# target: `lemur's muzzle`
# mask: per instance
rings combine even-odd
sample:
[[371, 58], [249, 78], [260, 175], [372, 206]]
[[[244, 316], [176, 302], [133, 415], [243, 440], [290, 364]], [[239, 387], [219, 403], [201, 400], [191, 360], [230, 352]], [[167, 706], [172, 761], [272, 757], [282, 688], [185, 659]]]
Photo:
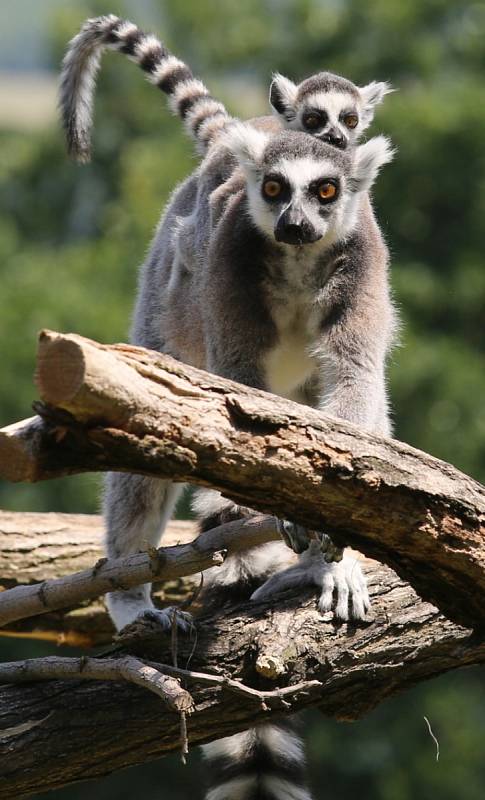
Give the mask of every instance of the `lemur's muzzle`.
[[331, 128], [324, 132], [319, 138], [324, 142], [331, 144], [331, 145], [343, 150], [347, 148], [348, 142], [347, 138], [339, 131], [335, 128]]
[[283, 212], [279, 218], [275, 228], [275, 237], [276, 241], [298, 246], [315, 242], [322, 238], [306, 217], [300, 212], [290, 208]]

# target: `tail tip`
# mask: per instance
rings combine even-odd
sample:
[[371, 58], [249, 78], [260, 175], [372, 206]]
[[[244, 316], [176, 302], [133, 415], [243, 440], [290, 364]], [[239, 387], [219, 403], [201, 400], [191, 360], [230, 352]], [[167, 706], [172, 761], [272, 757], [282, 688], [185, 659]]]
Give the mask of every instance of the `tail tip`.
[[70, 158], [74, 161], [81, 164], [88, 164], [91, 160], [91, 144], [89, 138], [84, 131], [80, 133], [76, 131], [77, 132], [69, 132], [67, 136], [67, 151]]

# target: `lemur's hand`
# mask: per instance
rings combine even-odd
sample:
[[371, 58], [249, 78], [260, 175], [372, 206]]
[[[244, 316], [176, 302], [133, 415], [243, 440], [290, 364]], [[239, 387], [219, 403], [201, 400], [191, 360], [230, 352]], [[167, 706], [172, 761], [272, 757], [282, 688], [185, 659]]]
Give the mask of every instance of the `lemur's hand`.
[[287, 589], [299, 586], [315, 585], [322, 590], [318, 602], [319, 610], [323, 613], [330, 612], [334, 606], [334, 615], [336, 619], [344, 621], [349, 619], [363, 620], [370, 607], [370, 601], [365, 577], [358, 561], [346, 552], [340, 561], [328, 562], [318, 541], [312, 541], [309, 547], [300, 557], [298, 564], [275, 574], [253, 593], [251, 599], [257, 601], [268, 599], [274, 595]]

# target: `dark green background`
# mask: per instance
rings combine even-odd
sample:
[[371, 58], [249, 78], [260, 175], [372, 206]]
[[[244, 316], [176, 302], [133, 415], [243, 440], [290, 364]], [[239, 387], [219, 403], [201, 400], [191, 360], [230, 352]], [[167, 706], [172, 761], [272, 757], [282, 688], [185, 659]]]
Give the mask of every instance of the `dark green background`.
[[[57, 0], [5, 0], [0, 9], [0, 69], [56, 71], [66, 44], [86, 16], [114, 11], [161, 35], [174, 53], [188, 62], [235, 113], [244, 117], [266, 112], [266, 94], [273, 69], [298, 80], [324, 68], [338, 72], [361, 84], [373, 79], [389, 79], [397, 89], [379, 110], [373, 130], [388, 133], [399, 150], [396, 161], [384, 170], [374, 191], [377, 211], [392, 252], [392, 280], [403, 323], [400, 347], [393, 352], [390, 374], [397, 437], [453, 463], [482, 481], [485, 477], [485, 386], [484, 359], [485, 278], [485, 4], [439, 0], [376, 0], [368, 3], [342, 0], [213, 0], [72, 2]], [[94, 161], [83, 168], [67, 162], [58, 125], [35, 129], [11, 123], [0, 107], [0, 425], [30, 415], [36, 333], [42, 327], [78, 332], [104, 341], [125, 340], [138, 270], [164, 202], [177, 181], [192, 169], [197, 162], [179, 121], [170, 116], [166, 103], [128, 60], [109, 53], [104, 62], [97, 94]], [[485, 690], [482, 670], [469, 670], [443, 677], [384, 704], [365, 720], [350, 726], [309, 714], [304, 720], [315, 797], [385, 800], [477, 800], [485, 795]], [[48, 797], [107, 799], [131, 798], [137, 792], [149, 799], [201, 797], [202, 772], [194, 753], [184, 769], [174, 757], [91, 784], [68, 788]], [[17, 510], [95, 511], [98, 505], [99, 479], [86, 476], [31, 486], [0, 485], [0, 507]], [[0, 639], [0, 658], [34, 654], [34, 647]], [[441, 746], [440, 762], [422, 716], [427, 715]]]

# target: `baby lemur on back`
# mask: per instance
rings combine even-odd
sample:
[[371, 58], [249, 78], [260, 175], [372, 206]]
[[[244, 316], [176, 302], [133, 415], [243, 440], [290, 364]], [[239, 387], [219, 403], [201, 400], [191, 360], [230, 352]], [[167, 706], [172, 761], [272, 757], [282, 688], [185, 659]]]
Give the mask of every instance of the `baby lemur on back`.
[[[198, 168], [176, 189], [159, 224], [151, 249], [141, 272], [131, 340], [223, 376], [303, 402], [385, 436], [390, 433], [384, 366], [395, 326], [395, 315], [389, 295], [387, 250], [374, 217], [368, 193], [381, 166], [393, 157], [388, 141], [380, 136], [358, 146], [357, 138], [371, 121], [374, 108], [388, 90], [387, 84], [371, 84], [363, 89], [325, 72], [297, 86], [277, 75], [269, 95], [278, 118], [262, 118], [243, 124], [231, 118], [200, 81], [154, 37], [144, 35], [135, 25], [110, 16], [87, 21], [72, 42], [63, 64], [61, 104], [70, 152], [81, 160], [88, 159], [94, 81], [104, 47], [122, 51], [142, 67], [150, 81], [170, 96], [172, 108], [181, 116], [204, 157]], [[206, 800], [310, 799], [304, 776], [302, 747], [285, 722], [276, 722], [206, 745], [212, 783]], [[357, 562], [346, 554], [341, 562], [327, 563], [316, 540], [294, 562], [295, 556], [282, 542], [263, 545], [242, 556], [227, 559], [213, 581], [229, 590], [243, 582], [261, 584], [252, 597], [261, 597], [285, 587], [313, 583], [320, 587], [319, 609], [329, 611], [336, 593], [336, 617], [364, 617], [369, 604], [365, 580]], [[113, 474], [108, 477], [105, 500], [107, 555], [120, 556], [158, 543], [181, 489], [171, 482], [135, 475]], [[155, 614], [165, 626], [172, 619], [170, 610], [154, 611], [148, 586], [111, 593], [107, 602], [117, 629], [144, 613]], [[246, 512], [214, 492], [203, 490], [194, 501], [205, 528]], [[309, 544], [305, 532], [287, 523], [281, 529], [296, 551]]]
[[[63, 64], [61, 104], [70, 152], [81, 160], [88, 159], [94, 81], [103, 48], [120, 50], [141, 66], [152, 82], [170, 96], [172, 107], [182, 118], [205, 156], [197, 170], [176, 189], [162, 218], [141, 275], [131, 340], [234, 380], [298, 400], [385, 435], [390, 432], [385, 382], [385, 360], [395, 325], [387, 278], [388, 254], [371, 208], [368, 192], [381, 166], [393, 157], [388, 141], [380, 136], [358, 146], [354, 139], [369, 123], [375, 106], [389, 88], [383, 83], [361, 88], [326, 72], [305, 81], [298, 87], [278, 75], [272, 83], [271, 103], [290, 130], [283, 131], [279, 122], [266, 117], [244, 125], [230, 117], [222, 104], [212, 98], [204, 85], [154, 37], [145, 35], [134, 24], [109, 16], [88, 20], [71, 43]], [[118, 556], [158, 543], [182, 488], [165, 480], [116, 473], [108, 477], [105, 504], [108, 555]], [[333, 589], [337, 596], [336, 615], [347, 619], [349, 595], [352, 615], [363, 618], [369, 602], [360, 567], [349, 558], [328, 565], [314, 542], [296, 565], [274, 577], [256, 592], [257, 597], [287, 584], [314, 582], [322, 587], [320, 609], [331, 607]], [[287, 564], [289, 551], [275, 543], [228, 563], [219, 573], [219, 582], [229, 584], [256, 573], [261, 581]], [[110, 593], [108, 600], [110, 612], [118, 629], [152, 607], [149, 584], [137, 589]], [[240, 511], [216, 492], [203, 491], [194, 504], [207, 525]], [[290, 525], [285, 528], [287, 538], [298, 551], [309, 542], [303, 535]], [[170, 621], [170, 609], [158, 613], [161, 623]], [[315, 137], [291, 128], [314, 127]], [[321, 121], [310, 124], [310, 112]]]

